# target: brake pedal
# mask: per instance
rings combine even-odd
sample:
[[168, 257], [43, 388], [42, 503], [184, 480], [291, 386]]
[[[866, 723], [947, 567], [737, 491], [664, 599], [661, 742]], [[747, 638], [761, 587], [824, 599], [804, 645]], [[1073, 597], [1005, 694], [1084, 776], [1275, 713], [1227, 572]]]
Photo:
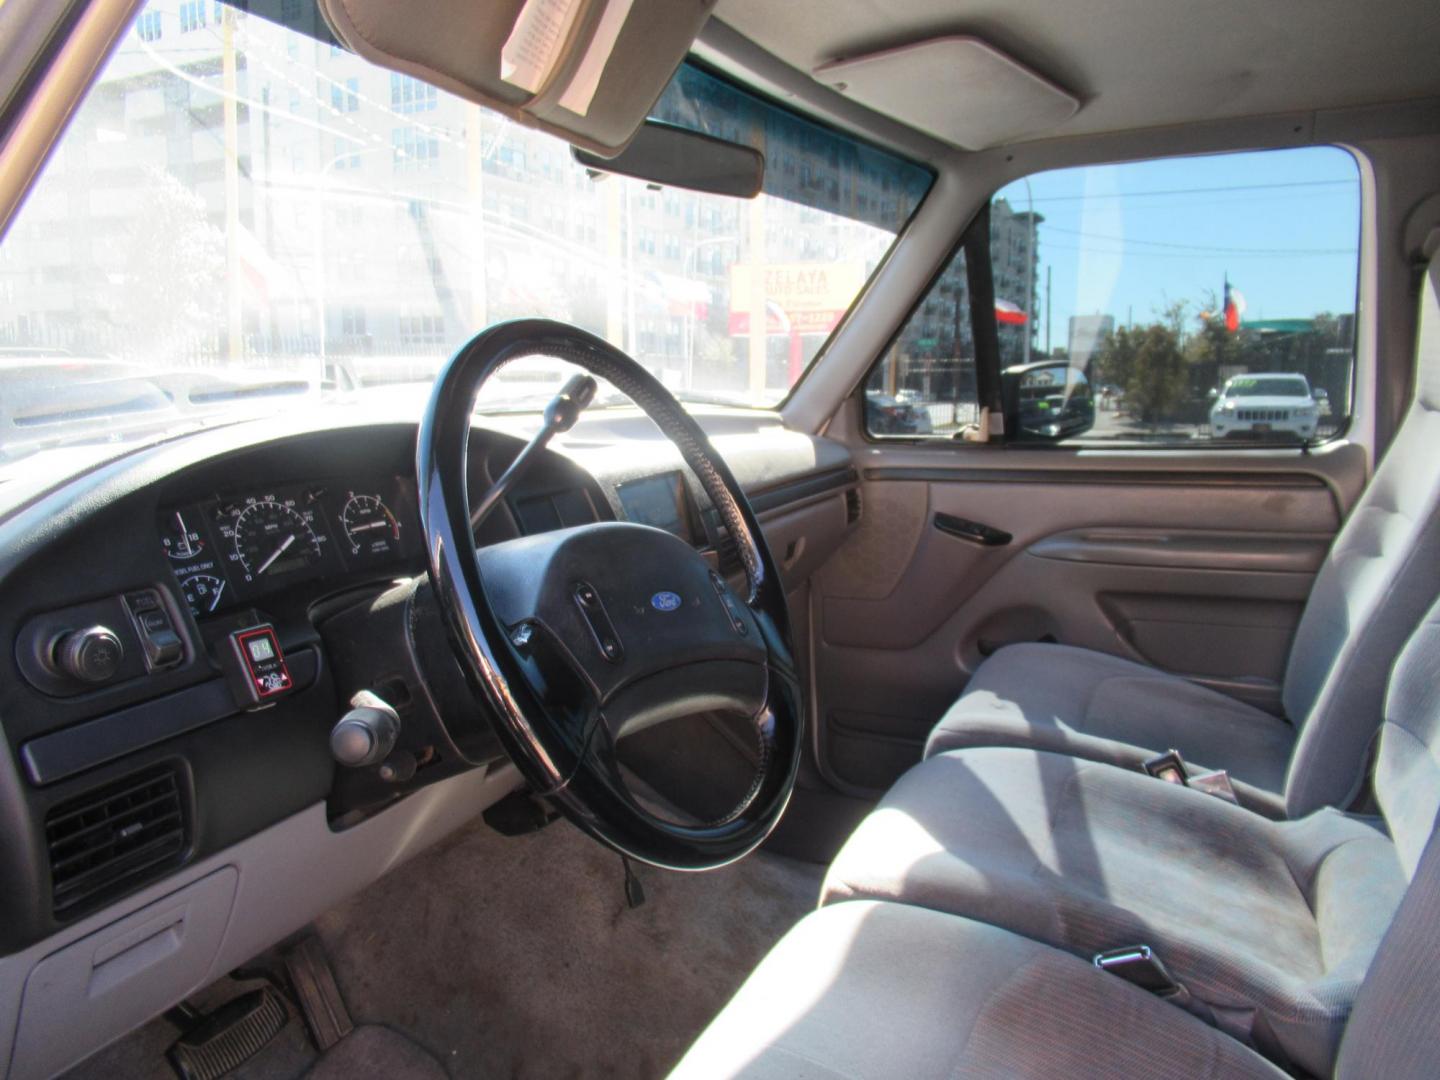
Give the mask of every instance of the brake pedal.
[[318, 937], [312, 934], [301, 941], [285, 955], [285, 962], [291, 983], [317, 1048], [323, 1053], [353, 1031], [354, 1026]]
[[183, 1034], [168, 1050], [167, 1057], [181, 1080], [215, 1080], [237, 1068], [265, 1047], [286, 1025], [290, 1016], [283, 1000], [272, 988], [267, 986], [240, 995], [208, 1014], [198, 1016], [196, 1024]]

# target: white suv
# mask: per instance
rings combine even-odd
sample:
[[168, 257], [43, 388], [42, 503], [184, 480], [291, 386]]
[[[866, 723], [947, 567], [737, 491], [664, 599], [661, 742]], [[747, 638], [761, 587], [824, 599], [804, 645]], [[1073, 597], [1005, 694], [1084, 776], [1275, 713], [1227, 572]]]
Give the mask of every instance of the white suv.
[[1302, 375], [1286, 373], [1260, 373], [1233, 376], [1226, 383], [1211, 407], [1210, 420], [1214, 437], [1290, 435], [1307, 441], [1315, 435], [1319, 411], [1306, 378]]

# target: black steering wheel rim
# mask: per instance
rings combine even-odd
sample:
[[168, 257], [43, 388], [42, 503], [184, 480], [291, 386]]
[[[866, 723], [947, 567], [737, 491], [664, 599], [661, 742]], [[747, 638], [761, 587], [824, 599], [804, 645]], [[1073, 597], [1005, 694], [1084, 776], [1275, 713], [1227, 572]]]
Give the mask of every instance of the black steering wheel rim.
[[[431, 579], [459, 663], [472, 687], [490, 707], [497, 736], [533, 791], [547, 796], [575, 825], [622, 854], [657, 866], [685, 870], [709, 869], [734, 861], [756, 848], [772, 831], [788, 803], [800, 762], [804, 716], [800, 682], [794, 665], [787, 608], [779, 572], [743, 490], [698, 425], [656, 378], [611, 344], [580, 329], [550, 320], [528, 319], [497, 324], [477, 334], [451, 357], [439, 374], [420, 427], [417, 449], [420, 515]], [[631, 398], [676, 446], [715, 506], [744, 566], [748, 585], [744, 616], [764, 645], [767, 688], [764, 710], [752, 718], [761, 750], [755, 783], [735, 812], [716, 822], [698, 826], [675, 823], [644, 808], [625, 787], [604, 740], [565, 734], [491, 602], [473, 540], [466, 476], [467, 452], [474, 401], [483, 382], [508, 361], [527, 355], [557, 356], [607, 380]]]

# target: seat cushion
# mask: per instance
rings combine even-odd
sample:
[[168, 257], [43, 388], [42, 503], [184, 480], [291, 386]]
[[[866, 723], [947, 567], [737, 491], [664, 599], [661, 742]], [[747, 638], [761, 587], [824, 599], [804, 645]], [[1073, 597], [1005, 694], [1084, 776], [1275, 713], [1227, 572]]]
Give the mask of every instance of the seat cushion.
[[1174, 675], [1097, 651], [1059, 645], [1023, 644], [1004, 647], [980, 665], [965, 692], [934, 728], [926, 748], [927, 756], [970, 746], [1008, 746], [1053, 751], [1132, 768], [1172, 747], [1199, 770], [1226, 769], [1242, 803], [1271, 817], [1283, 816], [1285, 775], [1296, 733], [1291, 725], [1258, 709]]
[[1406, 883], [1393, 844], [1374, 823], [1325, 810], [1299, 822], [1276, 822], [1196, 791], [1169, 785], [1140, 773], [1062, 755], [1003, 747], [945, 752], [911, 769], [858, 828], [833, 862], [822, 890], [822, 903], [863, 897], [906, 902], [983, 920], [1085, 956], [1111, 948], [1149, 944], [1190, 991], [1244, 1029], [1259, 1009], [1292, 1059], [1317, 1074], [1328, 1073], [1348, 1008]]
[[672, 1078], [816, 1078], [946, 1080], [955, 1077], [1134, 1077], [1143, 1079], [1283, 1076], [1248, 1049], [1178, 1009], [1074, 957], [982, 923], [909, 906], [858, 901], [830, 906], [806, 917], [780, 941], [676, 1067]]

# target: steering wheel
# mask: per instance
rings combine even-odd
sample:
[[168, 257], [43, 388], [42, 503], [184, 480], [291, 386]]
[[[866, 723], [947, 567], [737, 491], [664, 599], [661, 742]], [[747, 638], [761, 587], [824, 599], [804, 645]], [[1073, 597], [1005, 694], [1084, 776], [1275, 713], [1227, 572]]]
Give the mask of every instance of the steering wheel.
[[[802, 745], [803, 708], [782, 581], [742, 489], [700, 428], [656, 378], [610, 343], [579, 329], [556, 321], [532, 319], [497, 324], [477, 334], [450, 359], [437, 378], [416, 444], [420, 511], [432, 584], [459, 662], [471, 685], [490, 706], [500, 742], [534, 792], [551, 800], [579, 828], [624, 855], [667, 869], [696, 870], [723, 866], [755, 849], [775, 827], [793, 791]], [[476, 394], [487, 379], [510, 359], [537, 354], [569, 361], [627, 394], [671, 440], [703, 486], [744, 566], [748, 593], [740, 598], [691, 546], [667, 531], [629, 522], [599, 522], [475, 548], [466, 478], [468, 441]], [[756, 776], [736, 807], [720, 819], [693, 825], [669, 820], [637, 801], [624, 781], [615, 751], [617, 740], [644, 727], [714, 709], [745, 717], [757, 743]]]

